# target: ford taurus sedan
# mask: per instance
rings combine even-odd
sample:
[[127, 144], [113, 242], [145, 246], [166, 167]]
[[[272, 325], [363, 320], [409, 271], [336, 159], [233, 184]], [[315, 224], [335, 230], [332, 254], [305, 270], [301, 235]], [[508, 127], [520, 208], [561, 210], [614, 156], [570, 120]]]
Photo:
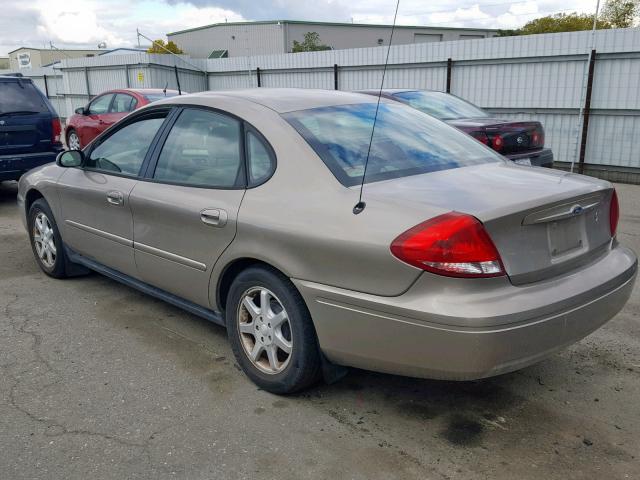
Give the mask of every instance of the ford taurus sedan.
[[[348, 366], [412, 376], [461, 380], [488, 377], [525, 367], [586, 336], [614, 316], [628, 299], [636, 277], [636, 255], [617, 242], [618, 200], [610, 182], [564, 172], [518, 166], [453, 127], [397, 102], [382, 99], [372, 135], [377, 100], [368, 95], [329, 91], [263, 88], [245, 91], [211, 92], [171, 98], [135, 111], [83, 150], [61, 153], [56, 163], [30, 172], [20, 181], [18, 200], [36, 259], [45, 274], [58, 278], [96, 271], [224, 326], [239, 365], [258, 386], [275, 393], [292, 392], [311, 385], [325, 374]], [[363, 182], [363, 205], [354, 213]]]
[[400, 89], [384, 89], [382, 90], [368, 90], [361, 92], [376, 96], [381, 95], [385, 97], [408, 105], [448, 123], [465, 132], [518, 164], [539, 166], [553, 168], [553, 154], [550, 148], [545, 148], [545, 134], [542, 124], [537, 121], [515, 121], [496, 118], [481, 108], [457, 96], [439, 91]]

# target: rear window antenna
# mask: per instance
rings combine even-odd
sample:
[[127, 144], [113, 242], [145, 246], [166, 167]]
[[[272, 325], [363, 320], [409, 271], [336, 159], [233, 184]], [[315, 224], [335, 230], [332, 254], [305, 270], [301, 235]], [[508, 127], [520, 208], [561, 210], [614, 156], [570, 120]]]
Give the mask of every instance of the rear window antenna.
[[359, 195], [359, 200], [353, 208], [353, 213], [356, 215], [361, 213], [366, 208], [366, 203], [362, 200], [364, 183], [365, 183], [367, 169], [371, 148], [375, 130], [381, 97], [389, 58], [390, 51], [392, 43], [400, 0], [397, 0], [389, 42], [387, 49], [386, 57], [382, 75], [382, 78], [376, 105], [375, 113], [372, 127], [370, 139], [365, 160]]

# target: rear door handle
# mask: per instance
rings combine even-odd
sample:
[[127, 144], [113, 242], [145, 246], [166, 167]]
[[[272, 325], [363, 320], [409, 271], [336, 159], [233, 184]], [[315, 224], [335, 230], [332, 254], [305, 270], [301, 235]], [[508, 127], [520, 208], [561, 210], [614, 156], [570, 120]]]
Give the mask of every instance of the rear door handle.
[[108, 192], [107, 193], [107, 202], [113, 205], [121, 205], [123, 204], [124, 196], [122, 192], [116, 191], [110, 191]]
[[202, 222], [208, 225], [214, 226], [219, 228], [225, 226], [227, 222], [228, 216], [226, 211], [221, 209], [205, 209], [200, 212], [200, 217]]

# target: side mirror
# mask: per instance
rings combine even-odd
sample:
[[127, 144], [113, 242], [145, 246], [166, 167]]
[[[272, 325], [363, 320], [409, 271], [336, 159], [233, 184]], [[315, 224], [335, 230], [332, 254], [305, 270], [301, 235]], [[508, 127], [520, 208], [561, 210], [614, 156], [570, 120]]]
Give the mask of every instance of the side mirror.
[[75, 110], [75, 114], [86, 115], [87, 111], [85, 108], [86, 107], [80, 107]]
[[58, 166], [67, 168], [72, 167], [78, 167], [82, 165], [84, 161], [84, 155], [82, 151], [78, 150], [70, 150], [59, 153], [56, 159], [56, 163]]

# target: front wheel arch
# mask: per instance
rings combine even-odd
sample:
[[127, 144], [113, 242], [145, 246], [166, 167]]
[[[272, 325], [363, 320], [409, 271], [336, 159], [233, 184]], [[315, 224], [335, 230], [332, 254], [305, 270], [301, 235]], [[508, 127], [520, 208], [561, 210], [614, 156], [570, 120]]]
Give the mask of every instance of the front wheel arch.
[[39, 199], [44, 197], [40, 191], [35, 188], [31, 188], [27, 193], [25, 197], [25, 218], [28, 218], [31, 207], [35, 201]]
[[65, 134], [66, 136], [66, 140], [67, 146], [70, 150], [69, 143], [69, 138], [72, 133], [75, 133], [78, 139], [79, 145], [81, 149], [82, 147], [80, 140], [80, 137], [77, 130], [75, 128], [71, 127], [69, 127], [66, 132]]

